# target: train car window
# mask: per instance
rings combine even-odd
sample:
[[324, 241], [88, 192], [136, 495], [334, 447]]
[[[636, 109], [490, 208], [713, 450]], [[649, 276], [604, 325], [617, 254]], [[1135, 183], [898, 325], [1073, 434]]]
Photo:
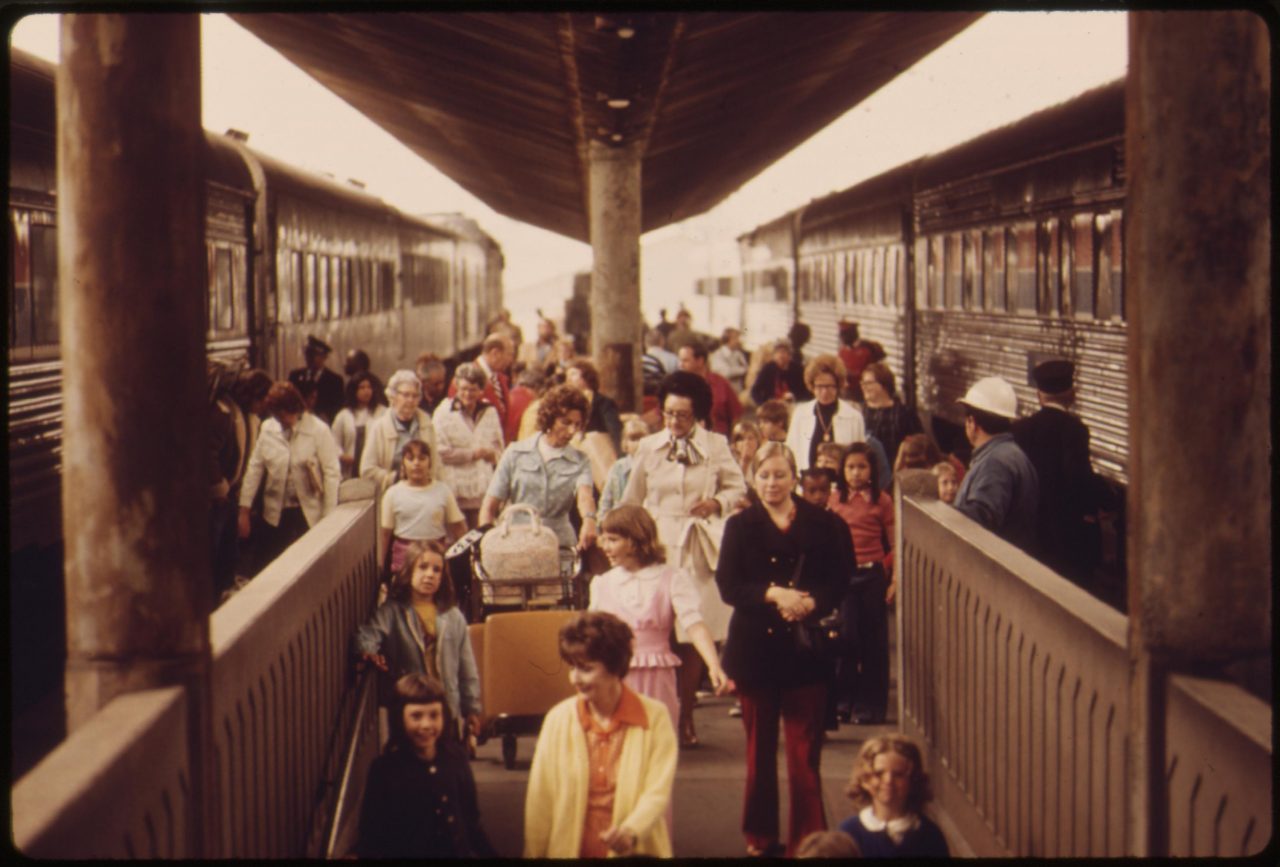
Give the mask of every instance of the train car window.
[[916, 282], [916, 305], [919, 310], [928, 309], [930, 302], [930, 289], [933, 280], [934, 258], [933, 240], [926, 238], [917, 238], [914, 259], [916, 266], [915, 274]]
[[59, 314], [57, 284], [57, 268], [56, 227], [34, 224], [29, 227], [32, 303], [34, 322], [32, 340], [33, 345], [50, 345], [59, 343]]
[[315, 320], [316, 304], [316, 284], [317, 280], [316, 267], [316, 258], [314, 254], [305, 254], [302, 278], [303, 306], [303, 320], [310, 321]]
[[972, 230], [964, 233], [962, 237], [963, 247], [962, 300], [962, 307], [967, 310], [982, 310], [981, 259], [981, 231]]
[[1005, 284], [1005, 232], [1002, 228], [984, 233], [983, 246], [983, 309], [991, 311], [1003, 311], [1006, 307]]
[[394, 266], [390, 263], [384, 262], [379, 264], [379, 288], [380, 292], [379, 303], [379, 310], [389, 310], [396, 306], [396, 289], [394, 275]]
[[943, 308], [945, 295], [943, 291], [944, 285], [945, 250], [945, 240], [943, 236], [937, 235], [930, 238], [929, 263], [928, 307], [935, 309]]
[[825, 300], [830, 303], [834, 304], [836, 300], [837, 274], [839, 261], [838, 254], [831, 253], [825, 261], [824, 288], [825, 296]]
[[902, 303], [901, 293], [902, 275], [900, 271], [902, 264], [901, 248], [895, 244], [886, 249], [885, 288], [885, 306], [893, 308], [902, 308]]
[[1037, 309], [1037, 284], [1036, 275], [1037, 255], [1036, 238], [1037, 228], [1034, 223], [1027, 222], [1017, 224], [1012, 228], [1013, 240], [1012, 247], [1009, 251], [1010, 257], [1009, 267], [1013, 274], [1013, 309], [1019, 312], [1035, 313]]
[[302, 278], [303, 270], [303, 255], [299, 252], [281, 252], [281, 277], [286, 283], [278, 288], [279, 296], [288, 299], [291, 321], [296, 322], [302, 321], [303, 297]]
[[1123, 241], [1121, 227], [1121, 211], [1115, 210], [1107, 214], [1098, 215], [1095, 219], [1097, 238], [1097, 297], [1096, 318], [1103, 320], [1124, 317], [1123, 298]]
[[29, 248], [29, 225], [26, 213], [15, 213], [9, 228], [10, 254], [10, 273], [8, 305], [9, 321], [9, 348], [30, 347], [32, 340], [32, 313]]
[[1073, 217], [1070, 225], [1071, 241], [1071, 312], [1075, 317], [1093, 318], [1095, 311], [1095, 269], [1094, 218], [1092, 214], [1078, 214]]
[[961, 296], [964, 261], [963, 257], [962, 240], [960, 233], [951, 233], [945, 237], [944, 270], [944, 306], [949, 309], [959, 309], [961, 305]]
[[228, 330], [234, 327], [234, 295], [232, 251], [228, 247], [217, 246], [213, 251], [212, 284], [210, 294], [210, 328], [218, 330]]
[[332, 306], [333, 284], [333, 262], [330, 256], [319, 256], [317, 262], [318, 277], [317, 298], [317, 319], [329, 319]]
[[336, 256], [331, 258], [330, 273], [330, 315], [334, 318], [341, 318], [346, 312], [344, 301], [344, 295], [346, 286], [345, 275], [345, 260], [341, 257]]
[[1062, 282], [1061, 278], [1062, 264], [1060, 234], [1060, 222], [1058, 218], [1048, 218], [1041, 222], [1038, 235], [1040, 260], [1038, 269], [1040, 278], [1038, 311], [1044, 315], [1060, 315], [1062, 311]]
[[874, 305], [883, 305], [884, 263], [884, 248], [874, 248], [870, 253], [871, 270], [870, 290], [868, 294], [867, 303]]

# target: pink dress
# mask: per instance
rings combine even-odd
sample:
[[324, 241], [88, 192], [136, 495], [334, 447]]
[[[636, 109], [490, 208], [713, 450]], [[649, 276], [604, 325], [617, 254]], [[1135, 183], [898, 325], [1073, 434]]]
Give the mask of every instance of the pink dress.
[[669, 710], [673, 726], [678, 727], [679, 705], [676, 674], [679, 658], [671, 649], [669, 639], [675, 618], [686, 629], [702, 621], [697, 590], [686, 572], [670, 564], [654, 564], [633, 572], [619, 566], [595, 578], [591, 586], [590, 609], [614, 614], [629, 625], [635, 634], [635, 646], [629, 671], [623, 681], [636, 692], [663, 702]]

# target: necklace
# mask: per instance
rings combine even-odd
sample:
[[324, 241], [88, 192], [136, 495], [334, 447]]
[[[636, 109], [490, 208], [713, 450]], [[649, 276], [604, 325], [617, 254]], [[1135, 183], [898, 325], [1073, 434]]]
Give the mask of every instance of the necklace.
[[820, 431], [820, 438], [822, 442], [832, 442], [833, 438], [832, 430], [834, 415], [834, 408], [832, 412], [832, 421], [830, 422], [825, 419], [821, 404], [815, 404], [814, 411]]

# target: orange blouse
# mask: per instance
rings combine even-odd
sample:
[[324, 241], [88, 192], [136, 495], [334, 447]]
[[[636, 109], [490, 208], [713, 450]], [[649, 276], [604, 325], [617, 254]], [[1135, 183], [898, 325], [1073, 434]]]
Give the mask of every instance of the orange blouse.
[[585, 699], [579, 699], [577, 710], [587, 741], [589, 780], [586, 813], [580, 850], [580, 858], [605, 858], [610, 852], [599, 836], [612, 826], [613, 805], [619, 761], [627, 725], [647, 728], [648, 720], [643, 706], [633, 691], [623, 684], [621, 697], [612, 717], [602, 726], [593, 715]]

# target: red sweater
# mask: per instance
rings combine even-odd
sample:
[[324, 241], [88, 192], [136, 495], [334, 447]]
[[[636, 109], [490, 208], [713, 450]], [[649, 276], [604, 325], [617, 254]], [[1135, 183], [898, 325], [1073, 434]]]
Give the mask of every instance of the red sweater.
[[[829, 508], [843, 519], [849, 528], [858, 565], [862, 566], [881, 561], [887, 573], [892, 573], [893, 561], [892, 547], [894, 535], [894, 510], [892, 501], [885, 492], [880, 492], [878, 500], [872, 504], [869, 491], [850, 493], [848, 502], [841, 503], [835, 495], [829, 502]], [[889, 544], [887, 550], [882, 539], [887, 539]]]

